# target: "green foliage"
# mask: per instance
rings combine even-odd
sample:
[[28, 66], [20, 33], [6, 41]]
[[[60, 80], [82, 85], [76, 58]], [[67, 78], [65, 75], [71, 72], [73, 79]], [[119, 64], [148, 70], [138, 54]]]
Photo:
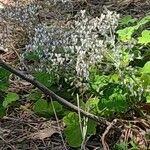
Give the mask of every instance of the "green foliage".
[[80, 127], [78, 115], [75, 113], [70, 113], [66, 116], [65, 116], [63, 120], [67, 127], [66, 127], [64, 131], [66, 138], [66, 139], [70, 146], [75, 147], [79, 147], [81, 145], [83, 138], [82, 140], [82, 135]]
[[150, 61], [148, 61], [144, 66], [142, 70], [142, 73], [150, 74]]
[[94, 94], [98, 96], [98, 97], [90, 99], [87, 101], [86, 106], [90, 112], [94, 113], [98, 115], [109, 116], [114, 114], [115, 113], [122, 113], [127, 111], [129, 107], [128, 102], [126, 98], [127, 92], [126, 88], [121, 85], [120, 82], [121, 79], [120, 78], [116, 73], [108, 75], [98, 75], [98, 73], [94, 73], [94, 70], [91, 75], [90, 81], [90, 88]]
[[101, 115], [108, 116], [115, 114], [113, 113], [117, 113], [117, 114], [126, 112], [129, 108], [128, 102], [126, 100], [125, 94], [124, 96], [122, 93], [115, 91], [117, 92], [115, 92], [111, 95], [110, 95], [108, 99], [102, 98], [104, 99], [100, 100], [98, 105], [99, 107], [99, 111], [100, 109], [102, 113], [101, 114]]
[[[83, 140], [82, 134], [84, 134], [80, 131], [82, 130], [80, 127], [79, 117], [78, 114], [72, 112], [70, 113], [66, 116], [65, 116], [63, 120], [66, 126], [65, 130], [64, 131], [66, 138], [66, 139], [68, 143], [71, 147], [80, 147], [81, 144]], [[94, 121], [88, 120], [87, 125], [86, 123], [87, 129], [86, 135], [91, 135], [95, 134], [96, 130], [96, 123]], [[80, 123], [83, 125], [83, 122]]]
[[[136, 30], [138, 34], [138, 29], [143, 26], [147, 24], [148, 23], [150, 23], [150, 15], [147, 15], [147, 16], [143, 18], [139, 21], [138, 21], [136, 25], [132, 26], [126, 27], [123, 29], [118, 30], [116, 33], [118, 34], [119, 38], [122, 42], [126, 42], [130, 41], [132, 37]], [[146, 30], [142, 32], [142, 37], [139, 37], [139, 43], [144, 44], [145, 44], [149, 43], [149, 36], [150, 38], [149, 33], [149, 32], [150, 31]], [[127, 16], [125, 17], [128, 17], [124, 19], [126, 19], [124, 22], [126, 21], [128, 23], [131, 18]], [[147, 37], [148, 39], [146, 39]]]
[[132, 16], [128, 15], [126, 16], [125, 16], [119, 20], [119, 24], [121, 25], [125, 25], [126, 26], [134, 23], [138, 20], [136, 18], [132, 18]]
[[150, 85], [150, 75], [148, 74], [142, 74], [140, 79], [142, 82], [143, 87], [146, 88]]
[[8, 80], [10, 73], [9, 72], [0, 67], [0, 91], [6, 91], [8, 87], [9, 83], [8, 84]]
[[2, 105], [0, 102], [0, 118], [4, 117], [6, 114], [6, 110]]
[[42, 93], [36, 90], [32, 90], [29, 95], [29, 99], [33, 101], [37, 101], [37, 100], [41, 99], [42, 95]]
[[98, 104], [100, 100], [96, 97], [97, 98], [92, 98], [88, 99], [85, 105], [86, 110], [91, 112], [92, 113], [98, 115], [96, 114], [100, 114], [99, 107], [98, 109]]
[[11, 104], [14, 102], [15, 102], [20, 99], [19, 98], [18, 94], [10, 92], [8, 92], [3, 102], [3, 107], [6, 108]]
[[150, 92], [149, 95], [146, 96], [146, 102], [149, 103], [150, 103]]
[[142, 26], [147, 24], [150, 23], [150, 14], [148, 14], [140, 20], [137, 24], [136, 27], [137, 29]]
[[[55, 64], [55, 68], [54, 72], [47, 71], [40, 67], [39, 71], [35, 71], [33, 74], [36, 80], [37, 80], [56, 93], [75, 104], [75, 95], [78, 94], [79, 98], [80, 107], [86, 111], [99, 116], [110, 117], [110, 118], [126, 112], [144, 97], [147, 103], [150, 103], [150, 95], [149, 91], [150, 81], [150, 60], [145, 60], [145, 55], [149, 56], [150, 30], [147, 29], [147, 24], [150, 23], [150, 14], [141, 19], [139, 20], [126, 15], [124, 18], [120, 19], [118, 29], [113, 35], [102, 36], [109, 39], [108, 41], [102, 40], [102, 44], [100, 40], [97, 41], [102, 45], [99, 49], [95, 48], [93, 51], [98, 51], [97, 55], [103, 57], [93, 58], [88, 60], [91, 57], [96, 53], [89, 53], [95, 45], [91, 45], [88, 48], [88, 43], [81, 39], [81, 44], [87, 44], [85, 47], [90, 50], [84, 51], [87, 53], [87, 61], [86, 58], [81, 59], [83, 51], [80, 55], [75, 50], [75, 58], [79, 59], [78, 63], [73, 60], [72, 53], [68, 55], [68, 51], [74, 46], [70, 46], [66, 51], [68, 58], [65, 60], [65, 55], [59, 55], [59, 53], [51, 54], [54, 62], [50, 61], [47, 65], [50, 63]], [[79, 147], [86, 138], [96, 133], [96, 124], [95, 122], [84, 117], [79, 118], [79, 114], [72, 112], [66, 112], [62, 105], [60, 105], [55, 99], [52, 103], [44, 99], [42, 93], [36, 90], [32, 90], [29, 94], [29, 98], [33, 104], [33, 111], [37, 114], [44, 117], [49, 117], [54, 116], [56, 111], [58, 116], [62, 116], [66, 127], [64, 131], [65, 136], [68, 143], [71, 147]], [[6, 109], [14, 103], [19, 100], [19, 96], [15, 93], [9, 92], [7, 91], [9, 84], [8, 80], [10, 73], [1, 68], [0, 69], [0, 90], [2, 99], [0, 105], [0, 117], [3, 117], [6, 113]], [[30, 61], [36, 65], [40, 62], [40, 57], [44, 57], [45, 54], [41, 54], [42, 49], [32, 52], [28, 52], [25, 56], [26, 60]], [[117, 145], [118, 150], [124, 150], [128, 148], [128, 144], [124, 143], [119, 144], [121, 145]], [[72, 71], [68, 66], [71, 65], [67, 63], [71, 59], [74, 64], [79, 64]], [[146, 63], [140, 69], [139, 64], [132, 65], [137, 59]], [[76, 71], [84, 75], [84, 73], [86, 78], [79, 77], [74, 76]], [[66, 63], [64, 67], [56, 66], [60, 64]], [[135, 149], [136, 149], [135, 143], [130, 143]], [[95, 27], [91, 32], [92, 33], [96, 31]], [[55, 63], [56, 57], [59, 62]], [[99, 52], [100, 48], [105, 50]], [[63, 49], [59, 49], [57, 50], [63, 51]], [[66, 69], [63, 75], [64, 68]], [[59, 68], [61, 71], [56, 70]], [[115, 37], [116, 34], [119, 35]], [[95, 39], [90, 44], [95, 41]], [[81, 46], [78, 51], [80, 50]]]
[[25, 59], [29, 61], [33, 61], [34, 63], [38, 63], [40, 59], [40, 55], [42, 55], [42, 48], [38, 46], [37, 50], [38, 48], [38, 51], [34, 52], [33, 51], [33, 50], [29, 52], [24, 55]]
[[[140, 148], [138, 148], [138, 147], [134, 142], [132, 138], [131, 141], [127, 143], [125, 142], [123, 142], [117, 143], [113, 149], [114, 150], [140, 150]], [[130, 145], [130, 146], [129, 147], [129, 145]]]
[[25, 59], [29, 60], [27, 61], [31, 61], [35, 62], [39, 61], [40, 57], [39, 59], [39, 54], [31, 51], [32, 52], [30, 52], [25, 55]]
[[35, 72], [34, 75], [35, 79], [37, 80], [46, 86], [50, 88], [51, 87], [54, 82], [55, 84], [55, 78], [53, 74], [51, 73], [49, 73], [45, 71], [38, 71], [40, 72]]
[[33, 109], [34, 112], [38, 114], [46, 117], [53, 116], [54, 116], [54, 110], [56, 113], [60, 113], [62, 110], [62, 105], [61, 105], [56, 101], [54, 101], [51, 103], [43, 99], [41, 99], [37, 100], [34, 104]]
[[7, 90], [9, 86], [9, 79], [10, 73], [4, 69], [0, 67], [0, 101], [1, 99], [0, 104], [0, 118], [1, 118], [6, 115], [6, 108], [4, 106], [6, 105], [4, 104], [8, 102], [9, 104], [9, 100], [7, 101], [7, 99], [5, 97]]
[[145, 45], [148, 45], [146, 44], [150, 43], [150, 30], [145, 30], [142, 32], [142, 36], [138, 38], [138, 43]]
[[97, 92], [97, 94], [100, 94], [101, 89], [105, 87], [109, 82], [109, 76], [103, 75], [98, 74], [96, 71], [97, 70], [92, 70], [92, 72], [90, 72], [90, 79], [89, 86], [92, 91]]
[[131, 40], [131, 38], [135, 30], [135, 27], [128, 27], [121, 30], [118, 30], [117, 33], [121, 41], [126, 42], [130, 40]]

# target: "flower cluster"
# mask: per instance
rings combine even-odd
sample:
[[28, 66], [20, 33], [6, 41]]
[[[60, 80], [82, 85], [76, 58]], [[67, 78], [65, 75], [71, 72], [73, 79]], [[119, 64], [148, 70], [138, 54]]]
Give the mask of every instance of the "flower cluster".
[[[129, 63], [134, 59], [133, 53], [131, 51], [134, 45], [135, 45], [135, 41], [131, 41], [127, 43], [116, 42], [116, 38], [115, 33], [118, 26], [119, 15], [116, 12], [110, 11], [104, 8], [104, 10], [99, 17], [94, 17], [90, 15], [87, 11], [83, 10], [79, 11], [76, 15], [72, 14], [71, 21], [68, 17], [68, 15], [70, 19], [70, 13], [63, 15], [64, 12], [70, 12], [69, 8], [72, 9], [72, 0], [46, 0], [42, 3], [39, 1], [34, 1], [31, 3], [25, 5], [21, 5], [18, 1], [14, 7], [10, 6], [6, 9], [4, 9], [2, 15], [5, 20], [9, 20], [15, 23], [20, 25], [27, 32], [28, 38], [29, 43], [25, 46], [25, 50], [21, 56], [25, 59], [34, 60], [33, 64], [27, 66], [29, 70], [45, 70], [48, 72], [53, 72], [59, 76], [63, 76], [67, 81], [71, 82], [78, 87], [86, 87], [86, 84], [89, 79], [90, 72], [93, 67], [104, 72], [110, 69], [112, 66], [120, 72], [120, 77], [124, 73], [122, 72], [123, 68], [129, 69], [130, 72], [132, 72], [132, 67], [128, 67]], [[132, 93], [134, 93], [135, 89], [134, 81], [128, 83], [124, 80], [122, 80], [122, 84], [130, 87]], [[56, 9], [60, 11], [59, 12], [60, 16], [58, 18], [57, 14]], [[53, 13], [52, 6], [57, 7]], [[42, 15], [41, 16], [40, 12], [47, 12]], [[65, 24], [61, 24], [64, 20], [65, 17]], [[51, 18], [46, 21], [46, 17]], [[57, 19], [55, 21], [55, 15]]]
[[84, 10], [78, 15], [80, 15], [79, 19], [75, 22], [75, 32], [77, 33], [72, 35], [72, 39], [73, 39], [77, 55], [76, 67], [77, 75], [78, 75], [87, 79], [88, 79], [89, 73], [89, 67], [97, 65], [101, 63], [106, 51], [107, 51], [109, 45], [114, 46], [115, 39], [114, 34], [116, 28], [118, 24], [119, 15], [114, 12], [108, 11], [110, 10], [106, 10], [102, 13], [100, 17], [92, 18], [94, 17], [87, 16], [85, 10]]
[[112, 11], [106, 10], [102, 13], [100, 17], [93, 18], [93, 17], [86, 15], [86, 11], [82, 10], [81, 12], [77, 14], [76, 19], [71, 23], [69, 27], [65, 28], [60, 27], [48, 26], [45, 24], [39, 24], [34, 30], [34, 37], [30, 41], [29, 45], [26, 46], [26, 50], [24, 56], [29, 53], [33, 52], [37, 54], [39, 58], [39, 62], [38, 69], [46, 68], [47, 71], [53, 71], [59, 74], [62, 70], [64, 75], [69, 73], [69, 76], [75, 77], [85, 81], [87, 81], [89, 77], [89, 73], [90, 67], [96, 66], [101, 64], [102, 60], [105, 55], [105, 53], [110, 45], [113, 47], [115, 42], [115, 38], [114, 33], [117, 26], [118, 22], [119, 15]]
[[37, 20], [37, 13], [40, 8], [41, 7], [37, 4], [33, 2], [33, 3], [28, 4], [24, 5], [20, 4], [20, 2], [16, 2], [15, 5], [16, 6], [7, 6], [7, 8], [3, 10], [3, 14], [2, 12], [3, 17], [7, 20], [17, 22], [21, 24], [19, 25], [23, 25], [28, 24], [28, 26], [29, 26]]

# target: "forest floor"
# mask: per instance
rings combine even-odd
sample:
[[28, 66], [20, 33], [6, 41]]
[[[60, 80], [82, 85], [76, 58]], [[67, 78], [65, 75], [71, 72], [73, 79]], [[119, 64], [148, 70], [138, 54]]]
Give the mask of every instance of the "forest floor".
[[[31, 111], [32, 102], [27, 101], [26, 96], [33, 87], [31, 84], [21, 80], [21, 79], [12, 77], [11, 81], [10, 91], [14, 91], [22, 95], [21, 105], [18, 107], [12, 107], [7, 111], [7, 115], [0, 120], [0, 150], [57, 150], [74, 149], [69, 147], [66, 143], [63, 138], [63, 130], [64, 126], [61, 120], [56, 120], [55, 118], [47, 119], [38, 116]], [[139, 17], [143, 16], [150, 11], [150, 1], [136, 0], [114, 1], [114, 2], [107, 0], [98, 1], [94, 0], [88, 0], [88, 3], [75, 3], [71, 11], [78, 11], [84, 8], [89, 9], [95, 15], [99, 15], [104, 6], [108, 9], [117, 11], [118, 13], [125, 14], [129, 14], [133, 16]], [[4, 39], [7, 44], [5, 46], [6, 48], [0, 45], [0, 57], [8, 63], [17, 67], [17, 63], [20, 58], [19, 54], [22, 49], [22, 45], [24, 45], [26, 35], [22, 31], [21, 33], [21, 28], [15, 28], [15, 25], [2, 19], [0, 15], [0, 39]], [[134, 128], [126, 128], [123, 132], [126, 139], [128, 139], [134, 136], [137, 138], [137, 142], [141, 145], [141, 150], [150, 149], [150, 141], [145, 141], [143, 134], [148, 128], [150, 132], [150, 118], [147, 114], [147, 117], [139, 118], [132, 116], [133, 120], [128, 120], [130, 117], [126, 117], [119, 119], [126, 125], [130, 125]], [[57, 20], [62, 17], [62, 19], [64, 14], [56, 15], [55, 7], [52, 11], [48, 13], [42, 12], [38, 15], [45, 21]], [[101, 149], [100, 138], [98, 135], [92, 137], [87, 146], [86, 149], [92, 150]], [[0, 2], [5, 3], [5, 5], [15, 5], [15, 2], [7, 0], [0, 0]], [[150, 106], [144, 106], [145, 111], [149, 111]], [[111, 143], [115, 139], [111, 139]], [[7, 31], [5, 30], [7, 26]]]

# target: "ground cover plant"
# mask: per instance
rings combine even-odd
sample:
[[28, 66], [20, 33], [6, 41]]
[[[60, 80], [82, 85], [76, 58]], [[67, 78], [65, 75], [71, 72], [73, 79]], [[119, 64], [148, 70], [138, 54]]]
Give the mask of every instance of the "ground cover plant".
[[[0, 109], [0, 115], [2, 119], [12, 107], [20, 107], [22, 97], [25, 97], [31, 104], [30, 110], [41, 117], [50, 118], [61, 119], [65, 126], [63, 131], [64, 135], [61, 135], [69, 146], [78, 149], [86, 149], [89, 142], [96, 136], [100, 139], [98, 148], [122, 150], [133, 149], [145, 149], [149, 146], [146, 140], [147, 129], [142, 136], [139, 132], [139, 127], [125, 120], [137, 118], [145, 118], [149, 111], [150, 93], [150, 14], [146, 13], [143, 17], [137, 18], [130, 15], [122, 15], [114, 11], [111, 11], [105, 7], [99, 16], [93, 16], [88, 10], [84, 9], [72, 14], [68, 13], [69, 17], [74, 17], [69, 21], [61, 24], [53, 20], [46, 22], [39, 19], [38, 12], [45, 8], [41, 3], [34, 2], [24, 5], [18, 3], [15, 7], [11, 6], [2, 10], [3, 18], [15, 24], [19, 24], [22, 29], [26, 31], [26, 40], [20, 53], [18, 63], [22, 71], [25, 70], [25, 75], [12, 69], [2, 61], [0, 63], [0, 94], [1, 98]], [[33, 84], [37, 88], [34, 88], [30, 91], [21, 95], [15, 92], [12, 92], [9, 88], [11, 73], [13, 73]], [[139, 121], [142, 128], [148, 128], [147, 123]], [[62, 2], [61, 4], [65, 3], [65, 6], [71, 7], [70, 3]], [[130, 130], [131, 135], [126, 135], [127, 130]], [[64, 103], [59, 103], [62, 96]], [[66, 106], [71, 107], [74, 111], [69, 110]], [[45, 6], [49, 7], [53, 4], [49, 3]], [[138, 140], [145, 141], [141, 144]], [[67, 149], [65, 145], [63, 149]], [[54, 95], [51, 91], [55, 92]]]

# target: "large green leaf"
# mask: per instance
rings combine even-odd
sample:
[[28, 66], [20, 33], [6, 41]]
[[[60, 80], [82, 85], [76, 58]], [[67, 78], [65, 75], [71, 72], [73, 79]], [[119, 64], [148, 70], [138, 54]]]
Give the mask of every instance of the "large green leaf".
[[1, 67], [0, 68], [0, 79], [8, 79], [10, 74], [11, 73]]
[[150, 95], [149, 93], [146, 97], [146, 102], [149, 103], [150, 103]]
[[144, 66], [142, 70], [143, 73], [150, 73], [150, 61], [148, 61]]
[[80, 128], [78, 115], [75, 113], [72, 112], [70, 113], [66, 116], [65, 116], [63, 120], [64, 120], [64, 122], [66, 125], [66, 127], [64, 131], [66, 138], [66, 139], [68, 143], [71, 147], [80, 147], [81, 144], [83, 140], [82, 138], [82, 134]]
[[[54, 110], [56, 112], [57, 113], [61, 112], [63, 108], [61, 107], [63, 106], [56, 101], [51, 102], [53, 103], [49, 103], [48, 108], [48, 112], [50, 115], [54, 115]], [[54, 109], [53, 111], [53, 107]]]
[[[81, 144], [83, 140], [81, 131], [79, 122], [79, 118], [78, 114], [77, 114], [73, 112], [69, 113], [67, 116], [66, 115], [63, 119], [66, 126], [66, 127], [64, 131], [66, 138], [66, 139], [68, 143], [71, 147], [79, 147]], [[90, 135], [95, 134], [96, 130], [96, 123], [93, 121], [92, 120], [88, 120], [87, 125], [86, 123], [87, 127], [87, 131], [86, 135]], [[81, 124], [83, 125], [82, 122]]]
[[40, 99], [41, 99], [42, 93], [36, 90], [32, 90], [29, 95], [29, 99], [34, 100], [32, 101], [36, 101]]
[[3, 107], [7, 108], [10, 104], [18, 100], [19, 100], [19, 98], [18, 94], [10, 92], [6, 95], [6, 96], [3, 102]]
[[54, 80], [54, 75], [45, 71], [38, 71], [40, 72], [35, 72], [34, 75], [35, 78], [40, 82], [46, 86], [50, 88], [51, 86], [55, 81], [54, 82], [55, 78]]
[[50, 103], [43, 99], [38, 99], [40, 100], [36, 101], [33, 107], [33, 111], [38, 114], [46, 117], [54, 115], [54, 113], [53, 106], [54, 108], [56, 113], [58, 113], [62, 111], [62, 105], [57, 102], [58, 101], [53, 101], [53, 103]]
[[7, 81], [0, 80], [0, 91], [4, 91], [5, 92], [8, 88], [9, 85]]
[[150, 30], [145, 30], [142, 32], [142, 36], [138, 38], [138, 43], [145, 45], [148, 45], [146, 44], [150, 43]]
[[96, 122], [90, 119], [89, 118], [87, 125], [87, 133], [88, 135], [92, 135], [96, 134]]
[[48, 102], [47, 101], [43, 99], [38, 99], [40, 100], [36, 101], [33, 107], [33, 111], [38, 114], [43, 115], [49, 115], [47, 114], [48, 110]]
[[118, 93], [117, 91], [115, 92], [111, 95], [110, 95], [108, 99], [103, 98], [103, 99], [100, 100], [98, 105], [99, 107], [99, 111], [100, 111], [102, 115], [107, 116], [109, 116], [115, 113], [122, 113], [127, 111], [129, 106], [128, 107], [128, 103], [127, 103], [125, 95], [121, 94], [118, 90]]
[[131, 40], [133, 34], [135, 30], [135, 27], [126, 27], [126, 28], [118, 30], [116, 33], [117, 33], [121, 41], [126, 42], [130, 40]]
[[142, 81], [143, 88], [147, 88], [148, 85], [149, 87], [150, 83], [150, 75], [146, 73], [143, 73], [141, 76], [140, 80]]

